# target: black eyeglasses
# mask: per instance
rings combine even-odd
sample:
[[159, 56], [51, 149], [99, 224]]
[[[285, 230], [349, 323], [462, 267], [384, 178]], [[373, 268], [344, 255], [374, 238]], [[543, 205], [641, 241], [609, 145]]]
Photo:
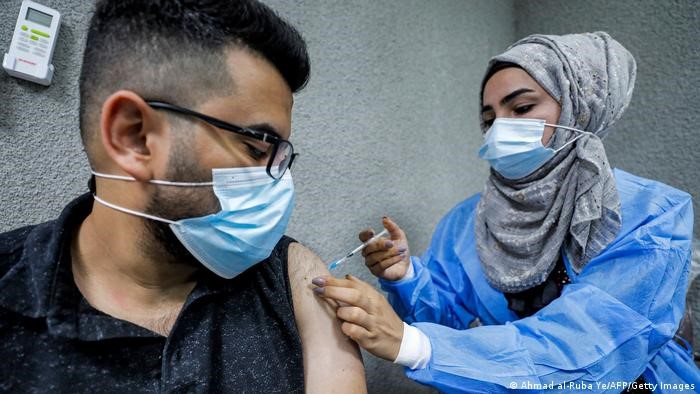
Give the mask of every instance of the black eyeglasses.
[[263, 141], [272, 145], [272, 151], [266, 167], [268, 175], [274, 179], [281, 179], [287, 169], [291, 168], [293, 162], [298, 154], [294, 154], [292, 143], [275, 135], [252, 129], [242, 127], [222, 121], [218, 119], [184, 108], [164, 102], [147, 100], [146, 103], [153, 108], [157, 109], [161, 109], [195, 117], [218, 128], [248, 137]]

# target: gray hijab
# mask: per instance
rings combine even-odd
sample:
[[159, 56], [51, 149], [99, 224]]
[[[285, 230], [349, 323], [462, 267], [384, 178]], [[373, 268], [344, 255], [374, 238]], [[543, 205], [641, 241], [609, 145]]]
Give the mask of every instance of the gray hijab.
[[[492, 286], [503, 292], [521, 292], [544, 282], [564, 251], [577, 274], [615, 238], [621, 226], [620, 203], [614, 180], [601, 139], [609, 133], [614, 122], [618, 120], [630, 102], [636, 75], [636, 61], [625, 48], [604, 32], [557, 36], [547, 35], [531, 35], [515, 43], [504, 52], [490, 60], [481, 89], [497, 67], [504, 63], [513, 63], [525, 70], [562, 106], [558, 124], [590, 132], [566, 147], [542, 167], [524, 178], [515, 181], [504, 178], [492, 169], [476, 211], [475, 230], [478, 254], [487, 279]], [[557, 128], [550, 146], [556, 150], [576, 136], [574, 132]]]

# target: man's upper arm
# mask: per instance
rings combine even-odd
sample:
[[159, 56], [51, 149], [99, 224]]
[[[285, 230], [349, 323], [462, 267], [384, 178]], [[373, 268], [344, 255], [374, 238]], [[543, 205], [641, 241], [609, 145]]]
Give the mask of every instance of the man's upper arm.
[[366, 392], [366, 384], [362, 359], [357, 345], [340, 331], [341, 322], [336, 317], [335, 307], [313, 294], [311, 280], [317, 276], [330, 275], [326, 267], [318, 256], [299, 243], [292, 243], [289, 248], [288, 269], [297, 326], [300, 334], [303, 352], [306, 392]]

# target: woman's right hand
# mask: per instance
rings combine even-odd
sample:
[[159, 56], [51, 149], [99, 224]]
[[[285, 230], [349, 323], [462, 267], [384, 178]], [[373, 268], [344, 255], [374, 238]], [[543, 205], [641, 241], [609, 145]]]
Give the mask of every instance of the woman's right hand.
[[[380, 278], [391, 281], [396, 281], [402, 279], [407, 272], [410, 265], [410, 253], [407, 240], [405, 234], [397, 224], [387, 217], [383, 217], [383, 225], [389, 232], [389, 238], [382, 237], [369, 244], [362, 252], [365, 259], [365, 264], [374, 275]], [[359, 237], [362, 242], [365, 242], [374, 235], [374, 230], [368, 229], [360, 232]]]

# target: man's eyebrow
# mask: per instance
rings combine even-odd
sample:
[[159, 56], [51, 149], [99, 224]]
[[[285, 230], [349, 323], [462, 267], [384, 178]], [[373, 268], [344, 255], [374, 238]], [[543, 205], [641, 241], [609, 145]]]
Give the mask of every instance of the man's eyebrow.
[[[507, 104], [518, 96], [522, 94], [531, 92], [535, 92], [534, 90], [527, 88], [521, 88], [512, 92], [506, 96], [500, 101], [500, 105], [503, 106], [507, 105]], [[489, 105], [487, 105], [482, 107], [482, 113], [485, 112], [493, 110], [493, 108]]]

